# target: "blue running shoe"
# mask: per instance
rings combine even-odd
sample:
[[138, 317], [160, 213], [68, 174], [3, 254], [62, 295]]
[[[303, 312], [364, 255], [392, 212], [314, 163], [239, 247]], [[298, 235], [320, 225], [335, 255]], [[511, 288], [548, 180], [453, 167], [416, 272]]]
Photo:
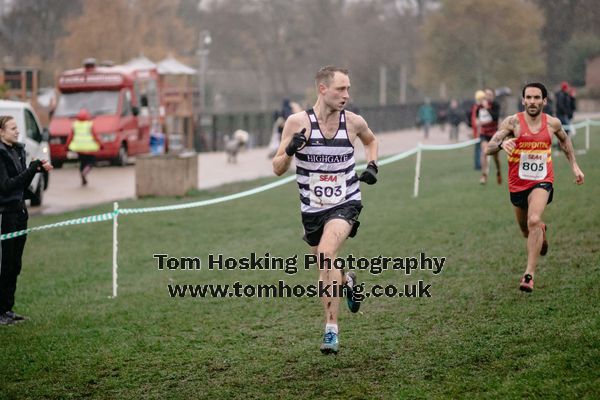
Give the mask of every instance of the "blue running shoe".
[[355, 298], [355, 293], [353, 289], [357, 283], [357, 279], [355, 273], [351, 271], [351, 272], [346, 273], [346, 295], [347, 303], [349, 310], [353, 313], [358, 312], [360, 308], [361, 302]]
[[338, 335], [334, 332], [330, 331], [325, 333], [322, 343], [320, 347], [320, 351], [324, 354], [337, 354], [339, 346]]

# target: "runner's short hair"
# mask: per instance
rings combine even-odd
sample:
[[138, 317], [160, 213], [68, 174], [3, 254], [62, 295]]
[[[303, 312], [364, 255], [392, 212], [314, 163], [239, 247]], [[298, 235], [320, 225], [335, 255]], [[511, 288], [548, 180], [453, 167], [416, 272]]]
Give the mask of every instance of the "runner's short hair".
[[317, 87], [321, 82], [327, 86], [330, 84], [334, 76], [335, 72], [339, 72], [347, 76], [349, 73], [348, 69], [329, 65], [331, 66], [327, 66], [321, 67], [318, 71], [315, 76], [315, 83]]
[[529, 83], [524, 86], [522, 92], [522, 96], [524, 99], [526, 87], [527, 88], [530, 87], [534, 87], [540, 89], [542, 93], [542, 98], [545, 99], [547, 98], [548, 93], [546, 88], [542, 83], [536, 82], [532, 82], [534, 83]]

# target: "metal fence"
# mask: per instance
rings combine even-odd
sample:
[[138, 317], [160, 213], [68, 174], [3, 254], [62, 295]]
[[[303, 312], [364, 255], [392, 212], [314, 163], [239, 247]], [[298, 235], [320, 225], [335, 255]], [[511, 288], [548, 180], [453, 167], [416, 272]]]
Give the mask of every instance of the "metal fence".
[[417, 114], [420, 104], [405, 104], [403, 105], [395, 105], [379, 106], [363, 107], [357, 110], [362, 117], [366, 120], [371, 130], [376, 133], [393, 131], [410, 128], [415, 126], [417, 118]]
[[214, 151], [223, 149], [225, 140], [225, 136], [231, 136], [236, 130], [241, 129], [250, 133], [250, 147], [263, 147], [268, 145], [271, 138], [273, 123], [274, 123], [273, 112], [248, 112], [246, 113], [216, 114], [212, 115], [212, 126], [210, 126], [210, 144], [209, 148]]
[[[250, 147], [263, 147], [268, 145], [271, 139], [274, 120], [274, 111], [270, 112], [254, 112], [219, 114], [214, 114], [209, 120], [211, 125], [203, 126], [201, 138], [197, 145], [197, 151], [218, 151], [223, 149], [226, 136], [231, 136], [235, 130], [240, 129], [250, 132]], [[418, 109], [421, 104], [406, 104], [402, 105], [372, 106], [351, 109], [364, 117], [373, 132], [378, 133], [410, 128], [415, 126]], [[433, 103], [435, 108], [441, 105]]]

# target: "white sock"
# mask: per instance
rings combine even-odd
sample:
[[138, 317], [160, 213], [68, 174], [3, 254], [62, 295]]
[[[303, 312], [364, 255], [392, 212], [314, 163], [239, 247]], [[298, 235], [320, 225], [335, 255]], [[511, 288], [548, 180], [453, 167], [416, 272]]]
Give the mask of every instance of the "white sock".
[[337, 324], [333, 324], [327, 323], [325, 328], [325, 332], [333, 332], [336, 334], [338, 334], [338, 326]]
[[352, 277], [347, 273], [345, 274], [346, 282], [346, 286], [350, 287], [348, 288], [353, 288], [354, 284]]

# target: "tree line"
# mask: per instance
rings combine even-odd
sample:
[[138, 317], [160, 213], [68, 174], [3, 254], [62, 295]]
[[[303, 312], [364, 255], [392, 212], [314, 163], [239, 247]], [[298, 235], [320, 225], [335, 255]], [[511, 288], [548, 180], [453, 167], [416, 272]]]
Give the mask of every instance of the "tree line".
[[298, 101], [311, 101], [313, 75], [319, 66], [329, 64], [347, 66], [351, 72], [353, 97], [359, 105], [375, 104], [382, 100], [381, 81], [385, 74], [385, 100], [389, 103], [399, 103], [404, 92], [406, 101], [415, 102], [426, 96], [439, 97], [441, 91], [449, 96], [471, 96], [476, 88], [507, 86], [516, 89], [525, 81], [536, 79], [552, 85], [564, 80], [583, 86], [585, 58], [600, 52], [600, 12], [595, 0], [505, 0], [501, 1], [457, 0], [180, 0], [166, 2], [159, 0], [3, 0], [5, 6], [0, 21], [0, 66], [29, 65], [41, 68], [43, 85], [52, 86], [59, 71], [79, 66], [84, 58], [90, 57], [122, 63], [141, 54], [155, 61], [171, 55], [195, 68], [199, 67], [199, 47], [202, 34], [210, 33], [207, 79], [209, 106], [237, 107], [256, 108], [259, 97], [272, 106], [286, 96]]

